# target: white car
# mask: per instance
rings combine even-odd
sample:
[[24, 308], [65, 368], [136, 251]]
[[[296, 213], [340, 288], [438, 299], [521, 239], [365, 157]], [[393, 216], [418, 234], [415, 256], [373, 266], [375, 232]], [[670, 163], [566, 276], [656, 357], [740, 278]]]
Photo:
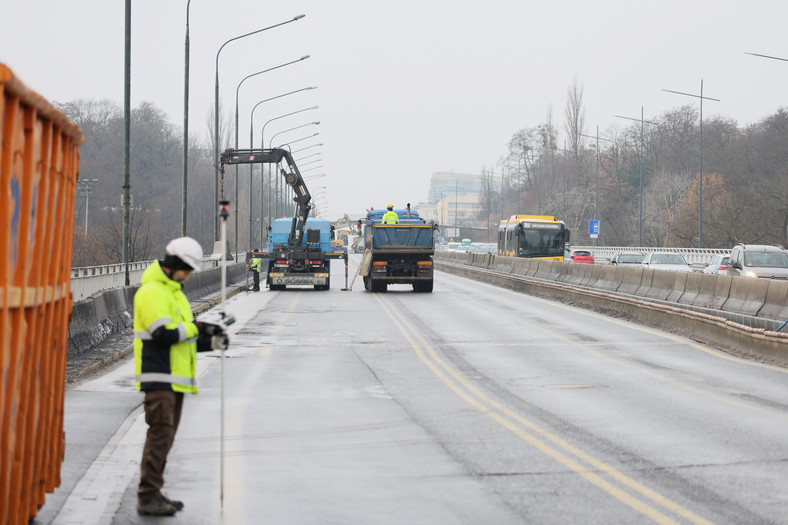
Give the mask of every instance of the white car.
[[676, 253], [664, 252], [649, 252], [645, 257], [642, 263], [643, 267], [651, 269], [684, 272], [691, 272], [693, 271], [682, 255]]

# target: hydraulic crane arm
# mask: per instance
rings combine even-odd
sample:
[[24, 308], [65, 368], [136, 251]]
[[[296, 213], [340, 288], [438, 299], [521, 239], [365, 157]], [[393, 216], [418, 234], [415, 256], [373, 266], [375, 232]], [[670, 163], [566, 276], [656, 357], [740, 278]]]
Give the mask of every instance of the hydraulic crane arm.
[[[221, 155], [221, 172], [224, 173], [224, 165], [263, 163], [276, 164], [287, 185], [293, 189], [295, 195], [294, 201], [298, 207], [294, 216], [288, 241], [289, 246], [300, 246], [307, 219], [311, 210], [311, 196], [290, 152], [281, 148], [273, 148], [271, 149], [227, 149]], [[282, 169], [281, 162], [284, 158], [288, 170]]]

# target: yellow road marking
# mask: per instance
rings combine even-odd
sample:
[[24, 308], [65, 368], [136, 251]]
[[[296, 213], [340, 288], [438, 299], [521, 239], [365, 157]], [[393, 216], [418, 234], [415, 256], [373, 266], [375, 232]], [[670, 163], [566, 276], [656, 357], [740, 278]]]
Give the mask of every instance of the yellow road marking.
[[456, 369], [444, 361], [391, 304], [382, 294], [374, 294], [389, 318], [406, 339], [422, 362], [449, 388], [469, 404], [542, 452], [622, 502], [658, 523], [669, 524], [677, 521], [611, 483], [578, 462], [522, 428], [529, 429], [574, 457], [607, 475], [632, 490], [693, 523], [709, 525], [710, 521], [640, 483], [609, 465], [574, 446], [505, 406], [495, 401], [480, 391], [463, 375]]

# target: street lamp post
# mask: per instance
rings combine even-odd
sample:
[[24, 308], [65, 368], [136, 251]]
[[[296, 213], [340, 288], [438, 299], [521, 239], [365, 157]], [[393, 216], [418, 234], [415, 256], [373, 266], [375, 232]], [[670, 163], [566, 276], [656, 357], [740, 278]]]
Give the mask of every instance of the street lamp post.
[[189, 18], [190, 0], [187, 3], [185, 43], [184, 89], [183, 143], [182, 172], [182, 203], [181, 224], [181, 236], [186, 236], [187, 207], [188, 151], [188, 124], [189, 92], [189, 60], [190, 52], [189, 29]]
[[[594, 220], [597, 221], [599, 220], [598, 210], [599, 188], [599, 141], [604, 140], [609, 142], [613, 142], [612, 140], [599, 137], [598, 124], [596, 127], [596, 136], [593, 136], [581, 134], [581, 136], [589, 138], [596, 138], [595, 148], [596, 146], [596, 181], [595, 204], [595, 209]], [[597, 237], [594, 240], [594, 246], [597, 246]]]
[[[235, 99], [235, 149], [239, 149], [239, 94], [241, 85], [248, 79], [261, 74], [268, 72], [293, 64], [303, 61], [309, 58], [308, 54], [296, 60], [284, 63], [274, 67], [262, 70], [246, 76], [237, 84]], [[235, 205], [235, 251], [237, 254], [238, 248], [238, 211], [241, 206]], [[236, 204], [238, 201], [238, 166], [236, 163], [235, 168], [235, 196]], [[251, 175], [250, 178], [250, 189], [249, 191], [251, 199]], [[250, 241], [249, 249], [252, 249]], [[251, 220], [251, 210], [250, 212], [250, 222]], [[250, 168], [253, 166], [250, 163]]]
[[[306, 111], [317, 109], [320, 107], [316, 105], [311, 107], [299, 110], [278, 116], [268, 120], [263, 126], [261, 130], [261, 148], [265, 148], [264, 136], [264, 132], [265, 128], [270, 122]], [[269, 190], [268, 214], [269, 214], [268, 220], [269, 226], [271, 223], [271, 193]], [[261, 187], [261, 203], [263, 196], [263, 191]], [[261, 239], [262, 237], [262, 220], [261, 222]]]
[[615, 117], [642, 123], [641, 124], [640, 144], [639, 153], [639, 212], [638, 235], [638, 246], [643, 247], [642, 238], [642, 230], [643, 192], [642, 169], [643, 168], [644, 142], [644, 127], [645, 123], [656, 125], [656, 122], [644, 121], [644, 109], [642, 105], [641, 110], [641, 118], [639, 119], [618, 115], [614, 115]]
[[702, 204], [703, 200], [703, 100], [721, 101], [717, 99], [703, 96], [703, 79], [701, 79], [700, 90], [700, 94], [698, 95], [670, 90], [664, 89], [662, 90], [664, 91], [700, 99], [700, 122], [699, 126], [700, 134], [700, 150], [699, 155], [700, 159], [699, 176], [699, 249], [703, 249], [703, 242], [702, 238], [703, 232]]
[[[254, 127], [254, 111], [262, 104], [266, 102], [287, 96], [300, 92], [317, 88], [317, 86], [309, 86], [272, 97], [259, 101], [252, 109], [250, 113], [250, 149], [254, 149], [254, 141], [253, 137]], [[253, 205], [252, 198], [253, 164], [250, 164], [249, 181], [249, 213], [250, 221], [249, 242], [250, 248], [252, 244], [252, 209]], [[264, 228], [263, 221], [263, 205], [264, 183], [264, 167], [261, 165], [261, 214], [260, 227], [261, 237]], [[263, 242], [262, 236], [260, 242]], [[260, 146], [263, 148], [264, 144]]]
[[248, 33], [232, 38], [223, 43], [217, 52], [215, 62], [215, 101], [214, 114], [215, 118], [214, 139], [215, 180], [214, 191], [214, 210], [215, 208], [213, 229], [214, 241], [217, 240], [218, 224], [218, 192], [219, 170], [219, 57], [222, 50], [227, 44], [236, 40], [287, 24], [302, 19], [306, 15], [300, 14], [289, 20]]

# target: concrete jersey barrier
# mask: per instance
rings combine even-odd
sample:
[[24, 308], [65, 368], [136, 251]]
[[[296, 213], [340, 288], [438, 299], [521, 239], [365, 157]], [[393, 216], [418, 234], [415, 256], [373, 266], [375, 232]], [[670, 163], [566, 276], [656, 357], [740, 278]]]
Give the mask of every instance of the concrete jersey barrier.
[[[582, 264], [566, 262], [519, 258], [489, 254], [487, 266], [491, 271], [549, 281], [663, 302], [698, 311], [704, 311], [725, 317], [727, 313], [736, 314], [728, 317], [742, 323], [742, 316], [750, 317], [753, 327], [774, 328], [788, 319], [788, 281], [781, 281], [699, 273], [672, 272], [634, 267]], [[436, 252], [436, 260], [477, 267], [481, 266], [474, 254]]]

